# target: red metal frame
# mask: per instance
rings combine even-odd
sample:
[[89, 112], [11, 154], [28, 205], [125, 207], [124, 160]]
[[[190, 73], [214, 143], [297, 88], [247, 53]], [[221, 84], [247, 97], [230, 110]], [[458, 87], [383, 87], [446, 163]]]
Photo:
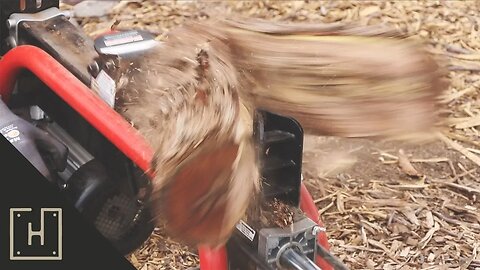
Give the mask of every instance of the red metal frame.
[[0, 94], [5, 102], [7, 102], [14, 87], [18, 73], [23, 69], [31, 71], [61, 98], [117, 147], [121, 151], [143, 170], [148, 172], [151, 158], [153, 154], [152, 150], [144, 139], [126, 120], [113, 110], [87, 87], [51, 56], [37, 47], [27, 45], [14, 48], [0, 59]]
[[[143, 170], [151, 175], [150, 166], [150, 161], [153, 155], [153, 151], [144, 138], [121, 116], [110, 107], [64, 67], [46, 52], [37, 47], [28, 45], [22, 45], [11, 50], [0, 59], [0, 94], [2, 99], [7, 102], [14, 88], [17, 77], [20, 71], [25, 69], [30, 71], [34, 74], [53, 91], [103, 135], [138, 166]], [[226, 248], [222, 247], [214, 249], [207, 247], [199, 246], [200, 266], [202, 270], [228, 270], [228, 264]], [[322, 225], [318, 213], [312, 198], [305, 186], [302, 183], [301, 192], [301, 200], [300, 207], [306, 213], [308, 217]], [[325, 233], [321, 233], [319, 240], [320, 244], [326, 248], [329, 248], [328, 242]], [[333, 269], [322, 260], [317, 258], [316, 262], [323, 269]]]
[[[304, 211], [307, 216], [314, 221], [320, 226], [324, 228], [324, 225], [321, 219], [316, 206], [312, 197], [305, 185], [301, 182], [300, 199], [300, 208]], [[327, 236], [325, 231], [321, 231], [318, 236], [318, 243], [323, 247], [328, 250], [330, 250], [330, 245], [329, 245]], [[321, 269], [326, 270], [333, 270], [333, 267], [320, 256], [316, 256], [315, 262]]]

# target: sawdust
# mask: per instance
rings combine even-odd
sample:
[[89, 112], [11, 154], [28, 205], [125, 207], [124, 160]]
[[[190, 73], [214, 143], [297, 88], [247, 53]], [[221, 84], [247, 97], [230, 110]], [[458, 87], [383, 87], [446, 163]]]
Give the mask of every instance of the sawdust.
[[298, 218], [301, 214], [297, 208], [284, 203], [275, 198], [271, 201], [264, 203], [261, 213], [262, 228], [278, 227], [282, 228], [286, 228], [293, 224]]
[[155, 269], [161, 270], [174, 269], [183, 269], [197, 266], [199, 262], [198, 259], [198, 255], [196, 249], [183, 246], [172, 240], [165, 234], [164, 228], [156, 228], [149, 239], [134, 253], [129, 256], [129, 261], [137, 268], [142, 270]]
[[[432, 52], [449, 57], [446, 65], [450, 71], [447, 77], [451, 82], [448, 92], [442, 99], [444, 106], [443, 114], [448, 117], [446, 122], [450, 128], [442, 132], [453, 144], [438, 140], [422, 145], [406, 145], [397, 141], [378, 142], [357, 139], [345, 140], [334, 138], [314, 137], [320, 147], [306, 148], [304, 174], [307, 186], [312, 192], [325, 222], [333, 253], [340, 258], [352, 269], [475, 269], [480, 267], [478, 244], [480, 239], [478, 189], [480, 177], [477, 164], [464, 156], [476, 157], [479, 153], [478, 130], [480, 110], [478, 101], [480, 40], [479, 2], [475, 1], [292, 1], [244, 1], [207, 3], [200, 1], [145, 1], [141, 3], [121, 3], [111, 16], [106, 19], [83, 19], [80, 23], [92, 36], [109, 29], [116, 19], [120, 21], [119, 28], [145, 28], [159, 34], [158, 39], [163, 39], [169, 29], [188, 20], [202, 20], [215, 15], [209, 15], [219, 10], [226, 14], [232, 13], [275, 20], [328, 22], [355, 21], [364, 24], [387, 24], [412, 34], [416, 38], [428, 41]], [[190, 267], [189, 263], [170, 265], [162, 262], [172, 259], [182, 248], [178, 247], [165, 253], [158, 253], [157, 243], [168, 241], [166, 236], [157, 233], [139, 250], [128, 258], [140, 269], [178, 269]], [[350, 152], [355, 161], [331, 174], [320, 174], [314, 165], [318, 159], [337, 153], [340, 148]], [[407, 178], [398, 165], [401, 148], [418, 173], [426, 176], [417, 179]], [[189, 253], [190, 258], [198, 264], [198, 258]]]
[[304, 216], [302, 212], [298, 208], [291, 205], [285, 203], [275, 198], [271, 199], [259, 198], [252, 202], [246, 212], [242, 219], [244, 221], [254, 228], [258, 230], [262, 228], [274, 228], [272, 227], [286, 228], [290, 227], [293, 223], [299, 220]]

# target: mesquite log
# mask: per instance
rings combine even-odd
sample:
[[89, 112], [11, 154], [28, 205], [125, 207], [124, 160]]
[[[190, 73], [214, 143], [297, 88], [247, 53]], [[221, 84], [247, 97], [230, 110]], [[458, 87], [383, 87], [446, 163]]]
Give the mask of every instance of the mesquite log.
[[242, 82], [246, 84], [242, 89], [243, 93], [255, 106], [274, 112], [295, 117], [307, 131], [319, 134], [352, 137], [383, 136], [420, 130], [430, 127], [434, 120], [435, 99], [446, 86], [440, 79], [443, 73], [436, 61], [415, 42], [405, 40], [400, 33], [378, 27], [336, 26], [289, 24], [273, 24], [254, 20], [249, 22], [225, 21], [223, 29], [230, 34], [229, 39], [236, 54], [235, 65], [242, 75]]
[[190, 244], [216, 244], [225, 241], [239, 218], [240, 213], [245, 211], [252, 194], [257, 189], [258, 173], [252, 137], [252, 109], [240, 102], [236, 88], [239, 84], [239, 78], [231, 61], [232, 56], [221, 32], [197, 29], [192, 34], [192, 29], [187, 28], [176, 31], [167, 42], [137, 63], [121, 65], [125, 67], [119, 78], [118, 109], [147, 139], [155, 151], [152, 167], [156, 175], [153, 180], [154, 190], [151, 204], [158, 217], [159, 222], [166, 221], [166, 227], [173, 236]]
[[350, 137], [380, 136], [400, 132], [420, 131], [433, 126], [435, 113], [435, 99], [445, 87], [441, 82], [442, 71], [436, 61], [417, 44], [390, 30], [377, 27], [346, 26], [337, 24], [327, 25], [287, 24], [258, 21], [223, 20], [188, 24], [171, 31], [166, 42], [140, 59], [121, 62], [117, 78], [118, 86], [116, 109], [134, 125], [147, 139], [155, 151], [152, 167], [156, 175], [153, 180], [154, 190], [151, 203], [159, 223], [165, 223], [168, 232], [178, 240], [191, 244], [217, 245], [225, 242], [259, 190], [259, 173], [252, 133], [253, 112], [258, 108], [297, 118], [309, 133]]

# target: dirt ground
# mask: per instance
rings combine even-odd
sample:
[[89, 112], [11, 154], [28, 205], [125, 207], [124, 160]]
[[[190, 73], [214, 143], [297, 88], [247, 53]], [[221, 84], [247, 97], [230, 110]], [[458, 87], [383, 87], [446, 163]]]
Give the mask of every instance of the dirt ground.
[[[421, 268], [450, 269], [470, 266], [470, 269], [475, 269], [473, 261], [480, 236], [478, 209], [480, 205], [477, 198], [480, 194], [476, 191], [470, 192], [463, 188], [469, 186], [475, 188], [478, 177], [476, 166], [454, 151], [447, 148], [443, 142], [436, 141], [421, 145], [396, 142], [374, 142], [366, 140], [343, 140], [335, 138], [318, 138], [314, 137], [307, 140], [305, 163], [306, 184], [310, 187], [325, 222], [334, 253], [341, 258], [353, 269], [417, 269]], [[411, 177], [399, 168], [396, 158], [401, 148], [411, 162], [421, 177]], [[317, 163], [322, 159], [331, 161], [327, 166]], [[464, 174], [464, 170], [468, 172], [466, 179], [457, 176]]]
[[[354, 21], [364, 24], [385, 24], [393, 26], [425, 41], [433, 53], [446, 57], [451, 86], [442, 99], [443, 109], [446, 118], [440, 130], [432, 133], [426, 141], [407, 142], [403, 140], [380, 141], [309, 136], [305, 136], [304, 167], [305, 183], [312, 193], [324, 221], [333, 253], [352, 269], [480, 269], [480, 217], [479, 210], [480, 182], [479, 177], [480, 145], [477, 127], [480, 123], [479, 81], [480, 59], [480, 2], [473, 1], [245, 1], [142, 1], [134, 3], [121, 2], [109, 15], [102, 18], [78, 18], [80, 25], [92, 36], [106, 30], [118, 19], [120, 28], [133, 27], [147, 29], [156, 33], [160, 40], [173, 27], [187, 20], [200, 20], [215, 16], [218, 12], [277, 20], [330, 22], [343, 21]], [[194, 249], [175, 244], [158, 229], [144, 245], [128, 258], [139, 269], [185, 269], [199, 263]]]

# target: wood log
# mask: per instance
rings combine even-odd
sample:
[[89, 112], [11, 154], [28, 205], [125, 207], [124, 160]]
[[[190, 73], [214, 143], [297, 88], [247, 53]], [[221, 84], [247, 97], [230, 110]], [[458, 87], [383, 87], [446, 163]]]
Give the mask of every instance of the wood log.
[[442, 77], [446, 74], [434, 58], [426, 52], [419, 43], [409, 40], [403, 35], [385, 27], [346, 25], [303, 24], [269, 23], [257, 20], [241, 21], [230, 20], [222, 22], [227, 33], [232, 49], [235, 53], [235, 65], [242, 77], [242, 96], [256, 106], [274, 112], [295, 117], [308, 132], [324, 135], [330, 135], [346, 137], [360, 137], [385, 136], [427, 130], [435, 121], [436, 98], [447, 87]]
[[222, 20], [188, 24], [171, 31], [165, 43], [134, 62], [125, 61], [120, 73], [116, 109], [130, 121], [147, 139], [154, 149], [155, 155], [152, 165], [155, 174], [152, 204], [159, 224], [165, 222], [168, 232], [178, 240], [191, 244], [219, 245], [225, 242], [259, 190], [259, 173], [252, 133], [253, 110], [260, 108], [295, 118], [311, 133], [352, 137], [378, 136], [422, 130], [432, 126], [435, 114], [435, 99], [445, 87], [441, 82], [442, 71], [434, 59], [417, 44], [392, 31], [381, 28], [338, 25], [287, 24], [259, 21]]

